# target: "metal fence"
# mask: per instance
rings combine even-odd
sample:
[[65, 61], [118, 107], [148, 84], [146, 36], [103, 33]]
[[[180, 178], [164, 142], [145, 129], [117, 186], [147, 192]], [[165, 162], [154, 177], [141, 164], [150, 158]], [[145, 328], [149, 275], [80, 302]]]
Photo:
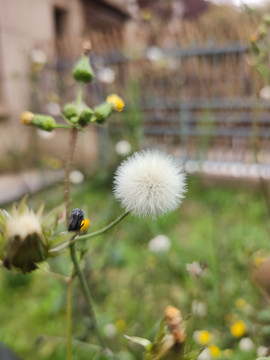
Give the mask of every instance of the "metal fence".
[[[116, 92], [123, 96], [127, 104], [125, 113], [112, 121], [109, 131], [118, 138], [125, 137], [128, 128], [128, 138], [136, 137], [137, 143], [143, 146], [157, 146], [169, 149], [188, 161], [199, 161], [235, 162], [251, 164], [256, 163], [270, 164], [270, 104], [268, 100], [259, 99], [258, 95], [263, 84], [260, 78], [248, 64], [248, 48], [240, 44], [229, 44], [225, 46], [190, 47], [185, 49], [178, 48], [165, 50], [154, 47], [139, 56], [131, 53], [125, 54], [116, 50], [102, 56], [92, 55], [92, 62], [97, 74], [95, 82], [88, 87], [87, 99], [90, 105], [102, 101], [109, 92]], [[70, 68], [70, 63], [59, 63], [54, 70], [55, 80], [63, 98], [68, 99], [73, 91], [73, 87], [64, 85], [70, 81], [65, 69]], [[111, 80], [104, 78], [104, 69], [110, 72]], [[43, 79], [48, 79], [48, 72]], [[134, 117], [140, 121], [133, 121]], [[103, 78], [99, 75], [103, 72]], [[59, 79], [65, 79], [62, 83]]]

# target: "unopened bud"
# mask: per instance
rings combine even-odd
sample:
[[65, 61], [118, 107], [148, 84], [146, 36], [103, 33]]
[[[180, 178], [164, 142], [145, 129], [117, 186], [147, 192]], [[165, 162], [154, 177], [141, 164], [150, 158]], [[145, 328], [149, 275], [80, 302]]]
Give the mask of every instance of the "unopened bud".
[[55, 119], [47, 115], [35, 114], [32, 120], [31, 124], [43, 130], [47, 131], [51, 131], [55, 129], [56, 125]]
[[94, 76], [93, 73], [93, 71], [90, 64], [89, 57], [85, 55], [83, 55], [76, 64], [73, 69], [73, 75], [75, 79], [79, 82], [85, 82], [83, 83], [91, 82]]
[[63, 111], [65, 116], [69, 119], [75, 116], [78, 116], [78, 110], [76, 105], [69, 103], [65, 105]]
[[114, 112], [114, 108], [112, 104], [107, 102], [105, 102], [94, 108], [94, 121], [95, 121], [100, 124], [103, 124], [110, 115]]
[[91, 121], [91, 119], [93, 115], [93, 110], [87, 107], [86, 108], [85, 107], [80, 115], [79, 119], [79, 123], [81, 126], [85, 126], [89, 124]]

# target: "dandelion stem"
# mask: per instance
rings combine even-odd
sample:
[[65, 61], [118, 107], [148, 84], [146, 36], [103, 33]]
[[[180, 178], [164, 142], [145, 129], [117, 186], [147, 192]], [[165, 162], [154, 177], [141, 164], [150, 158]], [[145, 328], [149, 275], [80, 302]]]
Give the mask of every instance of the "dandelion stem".
[[66, 158], [65, 175], [64, 192], [66, 207], [66, 220], [68, 226], [68, 218], [70, 211], [70, 179], [69, 179], [72, 163], [74, 153], [75, 149], [75, 145], [76, 143], [78, 130], [74, 128], [73, 128], [71, 132], [70, 140], [69, 145], [67, 159]]
[[76, 255], [75, 243], [70, 244], [70, 250], [71, 258], [73, 262], [76, 272], [77, 276], [78, 276], [83, 293], [87, 302], [89, 314], [93, 324], [96, 335], [100, 344], [102, 348], [106, 348], [105, 342], [104, 341], [99, 331], [99, 330], [92, 303], [92, 300], [89, 288], [85, 278], [79, 264], [78, 259]]
[[83, 235], [79, 236], [77, 236], [75, 240], [83, 240], [91, 238], [102, 234], [106, 232], [112, 228], [124, 219], [130, 212], [125, 212], [117, 218], [112, 222], [103, 228], [99, 230], [98, 231]]
[[57, 128], [62, 128], [69, 129], [73, 129], [73, 126], [65, 124], [59, 124], [59, 123], [54, 127]]
[[67, 360], [72, 360], [72, 314], [72, 283], [73, 277], [70, 277], [69, 281], [67, 283], [67, 297], [66, 314], [66, 318], [67, 336]]

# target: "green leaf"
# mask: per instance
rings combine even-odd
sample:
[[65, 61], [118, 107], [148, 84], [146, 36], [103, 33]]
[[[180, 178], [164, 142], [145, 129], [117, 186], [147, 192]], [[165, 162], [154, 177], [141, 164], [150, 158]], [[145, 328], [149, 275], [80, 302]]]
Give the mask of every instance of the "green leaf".
[[203, 350], [205, 348], [199, 348], [201, 349], [194, 350], [188, 353], [183, 356], [183, 360], [193, 360], [197, 359], [197, 358]]
[[152, 343], [147, 339], [139, 337], [133, 336], [124, 335], [125, 337], [126, 338], [134, 343], [138, 344], [145, 348], [149, 349], [151, 347]]

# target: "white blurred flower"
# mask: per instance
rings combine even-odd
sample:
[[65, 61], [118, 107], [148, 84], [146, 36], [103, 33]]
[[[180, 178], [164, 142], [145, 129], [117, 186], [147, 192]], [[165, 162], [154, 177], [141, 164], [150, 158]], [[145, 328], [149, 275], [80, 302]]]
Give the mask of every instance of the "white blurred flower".
[[110, 84], [114, 82], [115, 80], [115, 74], [114, 70], [108, 67], [105, 67], [99, 70], [98, 69], [97, 76], [96, 74], [98, 80], [101, 82], [106, 84]]
[[195, 262], [189, 263], [186, 264], [186, 268], [188, 272], [191, 276], [201, 276], [203, 272], [203, 270], [199, 263], [197, 261], [193, 261]]
[[239, 342], [239, 346], [240, 350], [247, 352], [252, 351], [254, 347], [254, 343], [253, 342], [250, 338], [246, 337], [242, 338]]
[[114, 324], [110, 323], [108, 324], [106, 324], [103, 329], [104, 333], [107, 338], [112, 338], [117, 334], [117, 330]]
[[32, 62], [36, 64], [45, 64], [47, 61], [47, 57], [46, 53], [42, 50], [38, 49], [33, 49], [30, 55], [31, 59]]
[[270, 98], [270, 86], [264, 86], [260, 91], [259, 95], [262, 99], [269, 100]]
[[37, 133], [40, 138], [47, 140], [54, 138], [55, 134], [55, 131], [51, 131], [51, 132], [39, 129], [37, 129]]
[[195, 299], [192, 303], [192, 310], [193, 314], [194, 314], [200, 317], [203, 317], [207, 315], [207, 309], [206, 304], [203, 303], [196, 300]]
[[263, 357], [268, 355], [268, 347], [263, 346], [259, 346], [257, 350], [257, 354], [259, 357]]
[[114, 192], [115, 196], [121, 203], [122, 207], [136, 215], [143, 217], [149, 215], [154, 218], [167, 212], [175, 210], [181, 202], [186, 190], [185, 174], [183, 173], [182, 168], [176, 160], [169, 155], [155, 150], [148, 150], [137, 152], [127, 159], [123, 161], [117, 169], [114, 181]]
[[146, 58], [151, 61], [153, 62], [161, 60], [163, 56], [162, 50], [157, 46], [152, 46], [148, 48], [146, 52]]
[[121, 140], [117, 142], [115, 146], [116, 153], [121, 156], [126, 156], [130, 154], [131, 150], [131, 145], [128, 141], [124, 140]]
[[71, 183], [76, 184], [81, 184], [84, 180], [84, 176], [82, 172], [78, 170], [75, 170], [71, 171], [69, 176]]
[[212, 358], [211, 353], [209, 349], [210, 348], [205, 348], [200, 354], [197, 358], [197, 360], [211, 360]]
[[148, 246], [150, 251], [155, 252], [165, 252], [169, 250], [171, 246], [171, 242], [169, 238], [165, 235], [159, 234], [161, 235], [158, 235], [149, 242]]

